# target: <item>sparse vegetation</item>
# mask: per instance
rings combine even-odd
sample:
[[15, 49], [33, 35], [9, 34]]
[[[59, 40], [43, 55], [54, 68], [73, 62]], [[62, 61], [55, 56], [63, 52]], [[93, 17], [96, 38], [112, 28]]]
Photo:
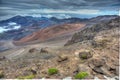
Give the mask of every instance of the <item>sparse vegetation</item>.
[[81, 57], [83, 59], [87, 59], [87, 55], [86, 54], [82, 54]]
[[87, 77], [88, 75], [88, 73], [86, 72], [79, 72], [79, 73], [75, 75], [75, 79], [83, 79]]
[[80, 63], [85, 63], [87, 61], [85, 60], [80, 60]]
[[31, 74], [32, 75], [23, 76], [17, 77], [20, 79], [31, 79], [35, 78], [35, 75]]
[[83, 49], [82, 51], [82, 48], [79, 52], [78, 50], [80, 59], [85, 60], [83, 59], [88, 59], [92, 57], [92, 51], [91, 50]]
[[[1, 49], [0, 56], [0, 78], [7, 79], [15, 78], [19, 80], [20, 79], [24, 80], [25, 79], [76, 79], [80, 80], [89, 79], [99, 79], [103, 78], [110, 79], [119, 79], [119, 66], [116, 65], [119, 65], [119, 49], [118, 28], [108, 29], [110, 26], [113, 27], [120, 23], [114, 23], [114, 21], [108, 25], [107, 24], [109, 24], [105, 22], [106, 26], [102, 26], [103, 22], [98, 22], [101, 24], [94, 27], [98, 27], [96, 28], [93, 27], [95, 26], [91, 26], [97, 23], [97, 20], [94, 24], [93, 22], [85, 25], [88, 25], [84, 28], [80, 29], [78, 27], [78, 30], [73, 28], [73, 29], [72, 33], [68, 32], [65, 33], [65, 36], [60, 30], [60, 32], [59, 36], [55, 35], [55, 36], [51, 34], [51, 30], [45, 29], [45, 34], [47, 31], [50, 36], [46, 34], [45, 35], [40, 32], [41, 33], [38, 32], [43, 39], [39, 38], [38, 39], [39, 35], [35, 35], [36, 39], [35, 41], [31, 41], [32, 39], [30, 41], [32, 42], [26, 41], [22, 46], [22, 42], [21, 44], [15, 38], [15, 41], [11, 42], [12, 40], [3, 41], [2, 39], [0, 42], [0, 51]], [[80, 26], [79, 22], [77, 23], [70, 23], [69, 25], [73, 24], [73, 27], [75, 24], [75, 27]], [[68, 41], [68, 46], [63, 46], [68, 39], [70, 40], [70, 45]], [[53, 33], [57, 33], [58, 34], [59, 29], [54, 31], [52, 30]], [[74, 38], [73, 36], [71, 41], [70, 39], [73, 35], [73, 33], [76, 33]], [[47, 38], [48, 38], [49, 37], [49, 40], [43, 40]], [[21, 45], [19, 46], [21, 47], [17, 47], [17, 42], [18, 42], [18, 46]], [[34, 38], [34, 35], [30, 36]], [[24, 38], [23, 43], [26, 39]], [[64, 26], [66, 27], [66, 22]], [[101, 18], [100, 21], [102, 20]], [[9, 47], [10, 44], [10, 49]]]
[[99, 39], [99, 38], [95, 41], [96, 47], [104, 48], [107, 47], [107, 43], [109, 42], [110, 44], [110, 40], [106, 39], [108, 38], [103, 38]]
[[58, 73], [58, 69], [54, 68], [50, 68], [48, 71], [49, 75], [57, 74]]
[[2, 73], [0, 73], [0, 78], [3, 78], [4, 76], [4, 74]]

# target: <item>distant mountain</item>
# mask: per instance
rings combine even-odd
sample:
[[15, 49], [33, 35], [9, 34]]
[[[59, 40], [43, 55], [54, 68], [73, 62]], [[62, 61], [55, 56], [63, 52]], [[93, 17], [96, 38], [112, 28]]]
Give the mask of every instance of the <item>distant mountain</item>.
[[39, 17], [25, 16], [18, 16], [20, 15], [16, 16], [6, 20], [0, 21], [0, 30], [1, 28], [0, 33], [0, 40], [6, 40], [10, 39], [17, 40], [21, 39], [21, 38], [26, 36], [34, 32], [35, 31], [39, 30], [40, 29], [41, 29], [55, 25], [59, 25], [61, 24], [68, 23], [83, 22], [89, 20], [87, 19], [74, 18], [62, 19], [58, 19], [54, 17], [50, 18], [43, 17]]
[[5, 26], [12, 22], [13, 23], [15, 23], [22, 26], [22, 27], [26, 27], [34, 25], [34, 26], [38, 26], [43, 28], [46, 27], [56, 24], [67, 23], [72, 23], [76, 22], [87, 21], [88, 19], [73, 18], [63, 19], [59, 19], [55, 17], [48, 18], [44, 17], [39, 17], [25, 16], [18, 16], [20, 15], [16, 16], [6, 20], [0, 21], [0, 26]]
[[[52, 24], [52, 22], [49, 18], [43, 17], [39, 17], [25, 16], [16, 16], [14, 17], [13, 17], [7, 20], [0, 21], [0, 26], [6, 25], [11, 22], [13, 22], [24, 27], [27, 27], [31, 25], [36, 23], [36, 24], [40, 23], [39, 24], [38, 26], [45, 27], [50, 25], [51, 22]], [[45, 25], [45, 24], [49, 24], [49, 25]]]
[[81, 28], [85, 26], [85, 24], [79, 23], [75, 23], [73, 24], [67, 24], [59, 25], [51, 27], [49, 27], [45, 28], [33, 33], [32, 34], [25, 37], [17, 41], [14, 42], [17, 44], [22, 44], [33, 41], [40, 41], [38, 42], [42, 41], [45, 41], [59, 36], [63, 36], [64, 34], [68, 34], [72, 32], [73, 31], [79, 30]]
[[90, 19], [89, 18], [89, 22], [108, 22], [108, 21], [117, 17], [119, 16], [117, 15], [102, 15], [104, 16], [100, 16], [94, 17]]
[[73, 18], [75, 17], [71, 18], [61, 19], [59, 19], [55, 17], [51, 17], [50, 19], [55, 22], [58, 23], [69, 23], [82, 22], [86, 22], [90, 19], [84, 18]]
[[49, 27], [56, 25], [66, 24], [71, 23], [94, 23], [109, 21], [111, 19], [115, 18], [116, 16], [117, 15], [109, 16], [99, 16], [94, 18], [88, 19], [84, 18], [86, 19], [76, 18], [71, 18], [63, 19], [59, 19], [55, 17], [48, 18], [44, 17], [40, 17], [24, 16], [18, 16], [20, 15], [16, 16], [6, 20], [0, 21], [0, 40], [10, 40], [8, 39], [14, 40], [18, 40], [28, 35], [32, 34], [32, 33], [44, 28]]

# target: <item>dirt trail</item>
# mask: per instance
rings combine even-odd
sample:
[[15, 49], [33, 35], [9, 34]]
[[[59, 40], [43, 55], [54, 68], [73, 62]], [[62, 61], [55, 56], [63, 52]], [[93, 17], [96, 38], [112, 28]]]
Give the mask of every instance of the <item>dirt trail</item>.
[[22, 49], [15, 51], [15, 52], [5, 56], [7, 59], [11, 59], [18, 56], [22, 55], [25, 50], [26, 49]]

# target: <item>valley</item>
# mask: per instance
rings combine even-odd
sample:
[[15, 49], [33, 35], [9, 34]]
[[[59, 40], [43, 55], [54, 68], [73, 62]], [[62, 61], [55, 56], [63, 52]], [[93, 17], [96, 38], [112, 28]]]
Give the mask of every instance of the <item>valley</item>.
[[[11, 32], [12, 36], [7, 35], [10, 31], [4, 33], [9, 37], [2, 39], [1, 35], [0, 37], [1, 41], [0, 42], [0, 78], [13, 79], [44, 79], [57, 79], [55, 78], [64, 79], [83, 79], [81, 78], [88, 79], [95, 79], [93, 80], [99, 79], [97, 80], [104, 79], [108, 79], [118, 80], [119, 78], [119, 39], [120, 33], [119, 29], [120, 23], [119, 24], [120, 18], [119, 16], [99, 16], [94, 18], [82, 20], [83, 19], [75, 19], [74, 21], [74, 18], [68, 19], [58, 20], [58, 23], [42, 28], [43, 29], [39, 28], [41, 26], [33, 26], [32, 24], [32, 27], [36, 27], [38, 28], [37, 29], [32, 31], [25, 36], [20, 37], [19, 39], [15, 37], [18, 36], [16, 33], [19, 32], [19, 29], [13, 32]], [[50, 75], [49, 69], [52, 69], [57, 70], [56, 73], [51, 73]], [[83, 73], [87, 74], [83, 77], [79, 76], [77, 76]], [[28, 33], [31, 29], [31, 27], [28, 27]], [[27, 31], [21, 31], [23, 35]]]

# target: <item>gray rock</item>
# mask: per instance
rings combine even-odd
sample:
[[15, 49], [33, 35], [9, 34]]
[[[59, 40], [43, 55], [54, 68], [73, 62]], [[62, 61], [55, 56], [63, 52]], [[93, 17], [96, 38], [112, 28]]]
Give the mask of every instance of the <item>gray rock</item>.
[[104, 74], [104, 71], [99, 67], [95, 67], [92, 69], [95, 73], [96, 72], [100, 74]]
[[92, 57], [93, 55], [92, 56], [92, 51], [90, 50], [84, 49], [79, 50], [75, 51], [75, 55], [79, 57], [81, 59], [88, 59]]
[[57, 60], [58, 62], [62, 62], [68, 60], [68, 57], [65, 55], [59, 55]]
[[106, 64], [104, 60], [102, 59], [92, 59], [93, 60], [90, 60], [88, 65], [90, 65], [88, 66], [92, 68], [97, 67], [101, 67]]

